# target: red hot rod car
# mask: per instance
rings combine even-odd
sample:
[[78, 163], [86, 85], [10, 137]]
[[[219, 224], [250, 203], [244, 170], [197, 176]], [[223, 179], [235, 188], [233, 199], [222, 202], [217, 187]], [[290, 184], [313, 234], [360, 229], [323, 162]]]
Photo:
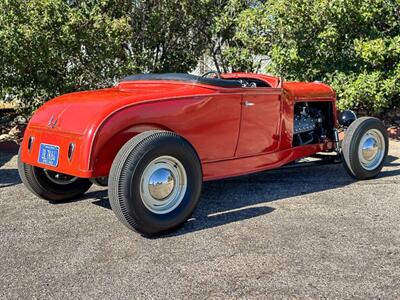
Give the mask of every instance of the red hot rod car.
[[[111, 206], [119, 220], [129, 228], [148, 236], [155, 235], [177, 228], [190, 217], [199, 199], [203, 181], [231, 177], [276, 168], [318, 152], [336, 152], [342, 156], [345, 168], [352, 177], [359, 179], [367, 179], [377, 176], [383, 165], [388, 148], [388, 138], [383, 124], [375, 118], [357, 118], [353, 112], [345, 111], [337, 118], [335, 92], [328, 86], [321, 83], [283, 82], [277, 77], [259, 74], [243, 73], [220, 74], [213, 71], [212, 77], [183, 74], [152, 74], [129, 76], [114, 87], [106, 89], [73, 93], [61, 96], [44, 104], [33, 116], [26, 130], [19, 154], [19, 172], [23, 182], [31, 192], [42, 198], [54, 201], [63, 201], [77, 197], [86, 192], [93, 182], [108, 187]], [[339, 141], [338, 128], [345, 131], [344, 139]]]

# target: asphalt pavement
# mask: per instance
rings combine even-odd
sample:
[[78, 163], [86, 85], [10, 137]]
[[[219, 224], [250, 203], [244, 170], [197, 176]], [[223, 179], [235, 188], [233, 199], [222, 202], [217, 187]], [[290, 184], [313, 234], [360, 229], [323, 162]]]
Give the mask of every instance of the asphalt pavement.
[[400, 299], [400, 158], [400, 142], [392, 140], [388, 159], [380, 177], [366, 181], [355, 181], [347, 175], [341, 164], [297, 167], [270, 171], [238, 178], [204, 183], [201, 201], [192, 218], [179, 230], [162, 238], [146, 239], [124, 227], [116, 218], [110, 208], [106, 189], [94, 187], [82, 198], [70, 203], [54, 204], [37, 198], [22, 185], [18, 176], [15, 154], [0, 153], [0, 299], [24, 298], [57, 299], [148, 299], [239, 298], [306, 299]]

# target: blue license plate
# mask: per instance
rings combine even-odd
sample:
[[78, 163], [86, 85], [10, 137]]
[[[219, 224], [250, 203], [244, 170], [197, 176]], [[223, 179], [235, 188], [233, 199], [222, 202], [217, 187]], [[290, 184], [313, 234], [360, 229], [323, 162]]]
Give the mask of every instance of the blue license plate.
[[58, 165], [59, 157], [59, 146], [52, 145], [46, 144], [40, 144], [40, 149], [39, 153], [38, 162], [44, 164], [49, 165], [55, 167]]

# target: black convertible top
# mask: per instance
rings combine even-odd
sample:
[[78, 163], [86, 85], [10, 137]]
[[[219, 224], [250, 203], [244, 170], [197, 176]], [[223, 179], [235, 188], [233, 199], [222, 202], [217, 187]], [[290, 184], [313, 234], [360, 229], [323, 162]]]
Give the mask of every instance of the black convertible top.
[[203, 77], [184, 73], [161, 73], [159, 74], [141, 74], [129, 76], [122, 79], [121, 81], [132, 81], [155, 80], [162, 80], [181, 81], [195, 83], [203, 84], [222, 87], [227, 88], [238, 88], [242, 87], [241, 81], [233, 80], [229, 80], [214, 78]]

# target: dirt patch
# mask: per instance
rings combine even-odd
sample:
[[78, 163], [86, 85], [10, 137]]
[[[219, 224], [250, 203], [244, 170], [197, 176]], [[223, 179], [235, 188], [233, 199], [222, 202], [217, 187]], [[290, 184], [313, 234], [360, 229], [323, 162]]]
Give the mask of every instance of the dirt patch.
[[5, 102], [0, 102], [0, 110], [5, 109], [15, 109], [15, 105], [11, 103]]
[[392, 127], [388, 128], [388, 133], [389, 137], [393, 139], [400, 140], [400, 128], [398, 127]]
[[28, 120], [24, 117], [17, 114], [13, 109], [0, 109], [0, 148], [2, 151], [9, 150], [14, 150], [17, 148], [23, 137], [24, 131], [26, 127]]

